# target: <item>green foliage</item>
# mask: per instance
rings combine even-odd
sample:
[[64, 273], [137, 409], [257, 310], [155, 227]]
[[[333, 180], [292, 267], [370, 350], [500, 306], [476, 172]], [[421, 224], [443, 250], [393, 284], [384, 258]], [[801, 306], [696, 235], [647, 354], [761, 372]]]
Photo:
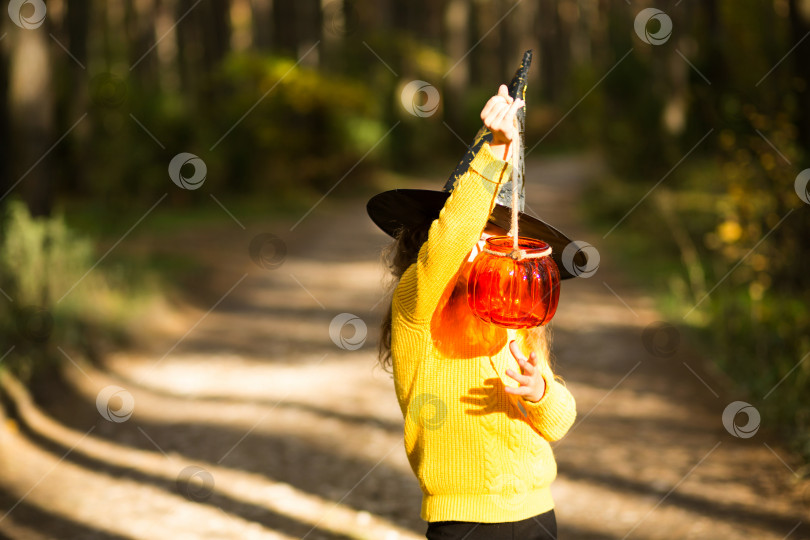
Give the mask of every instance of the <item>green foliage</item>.
[[196, 192], [178, 192], [167, 175], [169, 161], [180, 151], [195, 153], [205, 161], [208, 171], [205, 183], [207, 192], [250, 194], [281, 200], [319, 197], [356, 164], [352, 174], [353, 185], [363, 185], [369, 171], [385, 151], [376, 151], [360, 162], [360, 158], [378, 142], [387, 129], [381, 119], [381, 97], [374, 95], [367, 82], [333, 74], [300, 64], [287, 57], [247, 52], [230, 54], [212, 72], [200, 74], [201, 81], [193, 93], [183, 93], [169, 86], [140, 86], [137, 79], [111, 77], [118, 100], [98, 98], [92, 103], [88, 145], [94, 152], [81, 162], [88, 169], [81, 180], [85, 195], [121, 207], [129, 206], [134, 199], [147, 202], [170, 190], [173, 205], [189, 205], [205, 196]]
[[[808, 145], [801, 135], [808, 81], [801, 62], [778, 62], [795, 43], [788, 17], [788, 5], [754, 4], [745, 7], [729, 0], [722, 0], [712, 9], [698, 9], [674, 22], [682, 35], [715, 35], [693, 49], [685, 38], [656, 47], [627, 44], [627, 20], [617, 15], [611, 24], [614, 53], [633, 46], [634, 50], [603, 83], [600, 109], [595, 112], [601, 123], [601, 141], [615, 177], [602, 180], [585, 202], [591, 216], [608, 230], [639, 201], [647, 197], [608, 238], [607, 244], [640, 269], [639, 279], [647, 283], [673, 321], [690, 324], [697, 335], [705, 337], [715, 363], [738, 384], [738, 392], [762, 412], [764, 430], [781, 433], [810, 462], [810, 298], [807, 269], [810, 264], [810, 207], [799, 198], [793, 188], [797, 173], [808, 165]], [[685, 121], [676, 130], [666, 119], [674, 113]], [[766, 20], [770, 29], [767, 37], [755, 29]], [[688, 84], [671, 74], [687, 70]], [[673, 47], [691, 60], [689, 66], [676, 56]], [[705, 141], [690, 151], [708, 133]]]
[[61, 218], [37, 219], [31, 217], [23, 203], [13, 200], [7, 207], [6, 230], [0, 250], [0, 258], [10, 281], [7, 285], [13, 290], [16, 302], [28, 305], [53, 305], [58, 299], [72, 284], [71, 279], [85, 271], [92, 263], [93, 246], [87, 239], [76, 237], [65, 226]]
[[15, 351], [2, 363], [24, 377], [62, 357], [55, 350], [55, 344], [67, 349], [84, 346], [91, 328], [103, 328], [108, 335], [121, 335], [122, 329], [148, 302], [148, 291], [153, 290], [145, 276], [136, 277], [135, 272], [120, 267], [96, 265], [99, 259], [92, 241], [73, 232], [59, 215], [49, 218], [32, 218], [22, 201], [10, 201], [2, 218], [2, 235], [0, 239], [0, 286], [4, 294], [0, 301], [0, 339], [6, 347], [14, 346]]
[[[673, 174], [672, 183], [677, 189], [659, 187], [612, 232], [601, 248], [616, 252], [657, 299], [659, 308], [678, 326], [686, 324], [708, 352], [708, 357], [738, 384], [738, 398], [750, 401], [763, 415], [763, 429], [783, 435], [806, 460], [810, 460], [810, 348], [810, 289], [806, 284], [805, 249], [796, 243], [810, 227], [809, 210], [787, 184], [765, 190], [762, 182], [773, 182], [782, 172], [769, 179], [752, 162], [731, 164], [722, 160], [701, 159]], [[601, 229], [608, 231], [650, 188], [620, 182], [614, 177], [606, 177], [587, 194], [584, 203], [587, 213]], [[793, 212], [773, 230], [787, 209], [775, 214], [779, 194], [794, 193]], [[671, 199], [673, 224], [669, 222], [658, 203], [659, 199]], [[750, 187], [740, 183], [740, 177], [730, 171], [733, 166], [750, 175]], [[697, 264], [692, 267], [685, 249], [695, 248]], [[679, 230], [686, 236], [686, 247], [675, 240]], [[746, 139], [755, 149], [760, 147], [758, 140]]]
[[[225, 98], [214, 114], [213, 122], [224, 133], [238, 119], [250, 111], [233, 131], [222, 142], [217, 152], [228, 171], [227, 177], [240, 183], [244, 189], [274, 193], [283, 190], [297, 190], [308, 187], [318, 193], [326, 191], [369, 150], [385, 132], [378, 118], [378, 105], [366, 84], [297, 65], [290, 59], [254, 54], [238, 54], [227, 59], [212, 84], [218, 93]], [[354, 172], [359, 176], [375, 158], [371, 157]]]

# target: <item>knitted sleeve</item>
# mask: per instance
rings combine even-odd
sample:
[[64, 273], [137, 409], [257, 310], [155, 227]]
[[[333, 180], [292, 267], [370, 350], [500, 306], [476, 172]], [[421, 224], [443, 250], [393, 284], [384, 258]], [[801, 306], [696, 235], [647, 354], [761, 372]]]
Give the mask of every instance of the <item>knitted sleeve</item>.
[[438, 217], [430, 226], [427, 240], [420, 249], [416, 263], [410, 266], [403, 275], [393, 297], [400, 310], [415, 321], [429, 320], [438, 304], [444, 289], [455, 275], [466, 257], [479, 239], [494, 206], [496, 197], [501, 185], [509, 179], [512, 165], [493, 156], [489, 144], [485, 142], [471, 163], [467, 172], [459, 178]]
[[544, 438], [549, 441], [556, 441], [562, 438], [568, 432], [576, 417], [576, 404], [573, 396], [564, 385], [556, 379], [550, 367], [546, 366], [541, 372], [546, 385], [545, 393], [541, 399], [536, 402], [521, 400], [527, 414], [527, 419]]

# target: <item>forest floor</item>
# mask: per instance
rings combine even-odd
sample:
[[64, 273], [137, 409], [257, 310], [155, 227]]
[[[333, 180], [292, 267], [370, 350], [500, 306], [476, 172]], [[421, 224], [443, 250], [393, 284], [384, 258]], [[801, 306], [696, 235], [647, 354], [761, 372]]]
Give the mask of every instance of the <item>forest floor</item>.
[[[364, 198], [326, 199], [299, 223], [300, 218], [176, 231], [159, 238], [134, 239], [121, 249], [189, 254], [209, 270], [185, 284], [186, 296], [170, 300], [141, 323], [137, 348], [107, 350], [93, 363], [68, 350], [63, 383], [35, 387], [32, 399], [11, 380], [5, 380], [5, 418], [0, 428], [0, 535], [11, 538], [162, 539], [204, 538], [423, 539], [426, 526], [419, 518], [420, 492], [403, 450], [401, 417], [390, 376], [374, 365], [379, 321], [386, 302], [379, 253], [387, 238], [366, 218]], [[556, 368], [577, 400], [578, 419], [566, 437], [553, 445], [560, 472], [552, 487], [561, 540], [661, 539], [810, 540], [810, 487], [794, 473], [798, 465], [764, 428], [750, 439], [733, 437], [720, 420], [727, 405], [738, 398], [701, 353], [675, 328], [679, 343], [667, 352], [666, 333], [652, 334], [661, 315], [612, 254], [602, 251], [600, 267], [591, 278], [565, 281], [553, 327]], [[543, 181], [528, 188], [527, 207], [574, 238], [599, 246], [602, 232], [588, 229], [575, 210], [578, 195], [599, 169], [596, 161], [578, 156], [529, 161], [527, 177]], [[362, 348], [343, 350], [330, 338], [330, 322], [343, 312], [363, 320], [369, 331]], [[288, 250], [282, 264], [269, 270], [253, 262], [247, 245], [262, 232], [282, 237]], [[422, 184], [437, 190], [442, 181]]]

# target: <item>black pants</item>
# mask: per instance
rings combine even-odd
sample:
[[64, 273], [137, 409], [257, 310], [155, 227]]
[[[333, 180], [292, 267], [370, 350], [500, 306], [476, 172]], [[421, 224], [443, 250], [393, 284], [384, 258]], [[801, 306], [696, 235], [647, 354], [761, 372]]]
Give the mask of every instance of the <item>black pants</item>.
[[453, 521], [429, 522], [426, 536], [427, 540], [557, 540], [557, 528], [555, 515], [553, 509], [542, 514], [521, 521], [502, 523], [482, 523]]

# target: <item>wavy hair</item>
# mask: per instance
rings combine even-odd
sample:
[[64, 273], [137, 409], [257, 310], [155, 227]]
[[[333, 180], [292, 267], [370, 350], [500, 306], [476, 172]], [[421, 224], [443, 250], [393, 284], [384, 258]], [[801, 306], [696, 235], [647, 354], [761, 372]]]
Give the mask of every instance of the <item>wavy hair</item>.
[[401, 277], [412, 264], [416, 263], [420, 249], [427, 239], [431, 221], [421, 226], [399, 229], [395, 235], [394, 239], [382, 252], [381, 257], [384, 265], [390, 273], [387, 288], [387, 296], [391, 297], [381, 323], [380, 336], [378, 347], [378, 360], [381, 367], [388, 372], [392, 371], [391, 345], [392, 329], [392, 313], [393, 293], [397, 286]]

